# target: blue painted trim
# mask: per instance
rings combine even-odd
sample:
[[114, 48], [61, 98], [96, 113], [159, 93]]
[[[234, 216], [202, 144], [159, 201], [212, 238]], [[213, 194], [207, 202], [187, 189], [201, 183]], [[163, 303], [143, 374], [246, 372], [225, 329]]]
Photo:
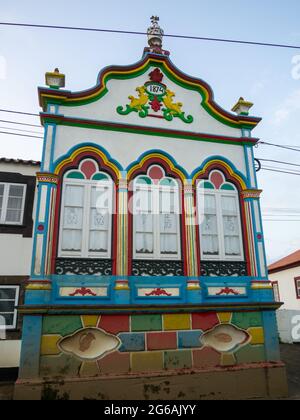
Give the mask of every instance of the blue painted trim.
[[45, 261], [47, 252], [48, 240], [49, 221], [50, 217], [50, 203], [51, 191], [51, 187], [47, 186], [46, 206], [45, 211], [46, 214], [45, 219], [45, 225], [43, 243], [42, 259], [41, 264], [42, 271], [41, 272], [42, 275], [45, 275]]
[[251, 147], [252, 161], [252, 162], [254, 169], [255, 186], [255, 188], [258, 188], [258, 182], [257, 173], [255, 167], [255, 163], [254, 159], [255, 159], [254, 155], [254, 151], [253, 147]]
[[256, 262], [258, 275], [261, 279], [262, 274], [261, 273], [261, 266], [259, 253], [258, 246], [257, 236], [258, 232], [257, 230], [257, 226], [254, 209], [253, 204], [253, 200], [251, 200], [250, 204], [252, 220], [253, 229], [253, 233], [254, 243], [255, 248]]
[[186, 178], [189, 178], [189, 176], [186, 170], [180, 166], [177, 162], [171, 155], [164, 151], [159, 149], [152, 149], [145, 152], [135, 161], [129, 165], [126, 169], [127, 172], [129, 172], [132, 168], [140, 163], [143, 159], [149, 155], [154, 154], [154, 153], [162, 155], [162, 157], [165, 157], [169, 159], [173, 164], [176, 168], [176, 169], [180, 171], [184, 174]]
[[53, 164], [54, 155], [56, 143], [57, 126], [56, 124], [54, 125], [53, 126], [52, 141], [50, 155], [49, 164], [50, 170], [52, 173], [54, 169]]
[[118, 162], [114, 159], [113, 159], [106, 149], [102, 147], [95, 143], [89, 142], [85, 143], [82, 143], [78, 144], [70, 149], [67, 153], [58, 159], [53, 163], [53, 168], [55, 168], [62, 162], [66, 159], [70, 157], [75, 151], [85, 147], [93, 147], [97, 149], [106, 155], [107, 159], [111, 162], [121, 171], [123, 171], [123, 169], [119, 162]]
[[48, 129], [49, 123], [45, 123], [44, 128], [44, 134], [43, 145], [42, 158], [41, 167], [41, 171], [44, 171], [44, 165], [45, 159], [46, 147], [47, 143]]
[[262, 228], [260, 234], [261, 232], [262, 238], [262, 240], [261, 241], [263, 245], [264, 263], [265, 264], [266, 274], [265, 278], [269, 279], [268, 278], [268, 267], [266, 253], [265, 240], [263, 223], [262, 216], [260, 201], [260, 200], [261, 199], [257, 198], [258, 207], [258, 211], [260, 220], [261, 228]]
[[210, 162], [214, 160], [219, 160], [225, 163], [230, 166], [234, 173], [241, 177], [246, 184], [249, 189], [249, 180], [239, 171], [237, 169], [233, 163], [229, 160], [228, 159], [218, 155], [213, 155], [205, 160], [201, 165], [193, 171], [190, 177], [192, 180], [196, 174], [204, 169], [205, 166]]
[[244, 146], [244, 153], [246, 168], [247, 173], [247, 177], [249, 181], [250, 186], [251, 184], [251, 177], [249, 164], [248, 157], [248, 146], [244, 145], [243, 148]]

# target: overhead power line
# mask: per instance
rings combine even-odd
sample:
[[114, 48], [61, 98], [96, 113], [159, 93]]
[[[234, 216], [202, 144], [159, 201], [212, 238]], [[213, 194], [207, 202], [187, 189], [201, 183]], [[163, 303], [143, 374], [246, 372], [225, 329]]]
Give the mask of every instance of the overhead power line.
[[0, 123], [5, 123], [9, 124], [25, 126], [30, 127], [43, 128], [41, 125], [33, 124], [31, 124], [19, 122], [8, 120], [0, 120]]
[[275, 147], [289, 150], [294, 151], [300, 152], [300, 149], [297, 148], [297, 146], [285, 146], [272, 143], [261, 141], [259, 141], [258, 145], [266, 145]]
[[262, 170], [278, 173], [294, 175], [300, 176], [300, 172], [295, 172], [285, 171], [277, 169], [262, 167]]
[[0, 131], [0, 134], [10, 135], [23, 137], [32, 138], [39, 139], [43, 139], [43, 137], [41, 136], [26, 135], [24, 134], [13, 133], [2, 131]]
[[40, 115], [38, 114], [31, 113], [18, 111], [12, 110], [0, 109], [0, 112], [16, 114], [30, 116], [40, 117]]
[[259, 158], [257, 159], [261, 161], [262, 162], [268, 162], [282, 164], [291, 166], [300, 167], [300, 164], [298, 164], [287, 162], [275, 160], [267, 159], [263, 159]]
[[[111, 33], [125, 35], [140, 35], [144, 36], [148, 33], [137, 31], [131, 31], [112, 29], [95, 28], [87, 27], [63, 26], [56, 25], [34, 24], [27, 23], [5, 22], [0, 22], [1, 26], [15, 27], [32, 28], [59, 30], [82, 31], [90, 32]], [[300, 46], [296, 45], [292, 45], [275, 43], [259, 42], [253, 41], [249, 41], [234, 39], [217, 38], [196, 36], [173, 34], [165, 34], [164, 37], [172, 38], [194, 40], [237, 44], [257, 46], [271, 47], [275, 48], [296, 49], [300, 49]]]
[[32, 130], [19, 129], [8, 127], [6, 127], [0, 126], [0, 129], [9, 130], [19, 132], [29, 133], [36, 134], [42, 134], [42, 132], [40, 132]]

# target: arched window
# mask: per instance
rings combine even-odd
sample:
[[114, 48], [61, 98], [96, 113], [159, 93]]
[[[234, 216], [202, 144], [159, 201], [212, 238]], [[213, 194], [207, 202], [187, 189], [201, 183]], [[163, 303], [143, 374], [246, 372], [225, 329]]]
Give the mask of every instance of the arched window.
[[219, 171], [213, 171], [210, 175], [209, 180], [200, 180], [197, 186], [197, 201], [199, 222], [201, 257], [203, 260], [238, 261], [244, 260], [243, 241], [242, 237], [241, 216], [238, 191], [232, 183], [227, 182], [223, 174]]
[[181, 259], [180, 211], [179, 185], [177, 180], [167, 177], [160, 166], [154, 165], [149, 168], [147, 175], [138, 176], [134, 181], [133, 210], [133, 229], [134, 259], [177, 260]]
[[112, 215], [113, 204], [113, 182], [109, 175], [103, 172], [100, 172], [97, 163], [93, 160], [87, 159], [80, 163], [79, 170], [71, 170], [66, 173], [63, 180], [63, 188], [61, 206], [59, 249], [59, 257], [92, 258], [111, 258]]

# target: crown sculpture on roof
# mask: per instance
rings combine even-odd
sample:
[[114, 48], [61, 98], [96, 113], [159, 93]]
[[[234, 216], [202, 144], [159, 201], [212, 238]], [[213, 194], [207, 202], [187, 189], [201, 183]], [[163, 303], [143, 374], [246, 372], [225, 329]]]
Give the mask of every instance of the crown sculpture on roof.
[[148, 52], [156, 54], [165, 55], [169, 56], [170, 54], [169, 52], [162, 49], [164, 32], [162, 28], [160, 27], [158, 22], [160, 20], [158, 16], [152, 16], [151, 19], [152, 26], [151, 24], [147, 31], [149, 48], [145, 48], [145, 52]]

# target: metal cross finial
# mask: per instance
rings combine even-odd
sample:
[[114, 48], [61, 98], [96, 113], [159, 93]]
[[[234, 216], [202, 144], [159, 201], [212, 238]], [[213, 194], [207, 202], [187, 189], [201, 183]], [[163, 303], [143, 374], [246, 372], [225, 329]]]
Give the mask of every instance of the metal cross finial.
[[151, 21], [153, 25], [157, 25], [160, 19], [158, 16], [153, 15], [151, 18]]

